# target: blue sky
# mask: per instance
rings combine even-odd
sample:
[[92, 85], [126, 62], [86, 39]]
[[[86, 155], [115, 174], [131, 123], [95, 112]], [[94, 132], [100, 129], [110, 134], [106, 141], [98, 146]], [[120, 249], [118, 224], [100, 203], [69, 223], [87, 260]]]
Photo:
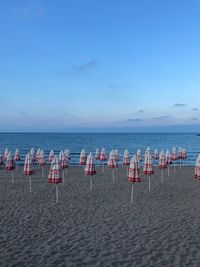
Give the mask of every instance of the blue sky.
[[121, 131], [129, 129], [133, 130], [164, 129], [183, 130], [200, 129], [200, 58], [200, 0], [194, 0], [100, 0], [23, 0], [0, 1], [0, 33], [1, 37], [0, 48], [0, 131], [71, 131], [116, 129]]

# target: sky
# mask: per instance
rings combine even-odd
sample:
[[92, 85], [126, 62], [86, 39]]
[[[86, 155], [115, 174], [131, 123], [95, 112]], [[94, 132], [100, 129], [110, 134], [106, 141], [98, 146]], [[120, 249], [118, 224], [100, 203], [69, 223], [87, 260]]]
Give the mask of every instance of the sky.
[[200, 129], [200, 0], [194, 0], [48, 0], [2, 0], [0, 6], [0, 131], [59, 131], [64, 132], [73, 131], [196, 131]]

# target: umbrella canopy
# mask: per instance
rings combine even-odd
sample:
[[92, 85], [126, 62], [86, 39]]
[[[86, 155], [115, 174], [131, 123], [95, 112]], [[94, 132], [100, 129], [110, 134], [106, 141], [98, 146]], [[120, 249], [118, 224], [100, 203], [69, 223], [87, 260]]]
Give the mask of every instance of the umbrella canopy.
[[85, 165], [86, 165], [87, 156], [85, 151], [83, 148], [80, 154], [80, 157], [79, 164], [84, 166]]
[[165, 154], [166, 162], [166, 163], [168, 166], [172, 164], [171, 155], [169, 150], [168, 148]]
[[87, 158], [86, 164], [85, 167], [85, 175], [95, 175], [96, 173], [95, 166], [93, 158], [92, 153], [90, 152]]
[[18, 148], [17, 148], [14, 155], [14, 160], [16, 161], [20, 161], [20, 153]]
[[52, 160], [48, 176], [48, 183], [55, 184], [61, 183], [62, 182], [62, 178], [60, 176], [60, 167], [58, 157], [57, 158], [56, 154]]
[[179, 148], [179, 150], [178, 155], [179, 159], [183, 159], [183, 160], [187, 158], [186, 154], [186, 150], [183, 148]]
[[136, 158], [138, 162], [141, 161], [142, 161], [142, 156], [141, 149], [139, 148], [136, 153]]
[[98, 148], [97, 147], [95, 154], [95, 159], [98, 160], [100, 159], [100, 153]]
[[157, 148], [155, 148], [153, 158], [156, 160], [160, 159], [159, 158], [159, 153]]
[[32, 158], [32, 162], [35, 162], [36, 160], [36, 156], [34, 148], [31, 148], [30, 153]]
[[0, 151], [0, 165], [3, 165], [4, 161], [3, 162], [4, 158], [3, 156]]
[[52, 149], [49, 154], [48, 161], [51, 163], [54, 157], [54, 151]]
[[69, 162], [67, 155], [63, 152], [61, 156], [60, 164], [60, 168], [63, 170], [67, 168], [68, 168]]
[[171, 159], [172, 161], [176, 161], [178, 158], [176, 150], [176, 149], [175, 145], [172, 149]]
[[148, 154], [150, 154], [150, 147], [147, 147], [146, 152], [145, 150], [145, 155]]
[[110, 168], [112, 168], [113, 169], [118, 167], [116, 160], [116, 157], [115, 152], [113, 149], [110, 153], [110, 155], [108, 161], [107, 167]]
[[8, 160], [7, 159], [9, 153], [9, 150], [10, 149], [6, 148], [4, 154], [4, 160]]
[[123, 165], [128, 166], [130, 165], [129, 153], [127, 149], [124, 151], [123, 161]]
[[115, 149], [114, 152], [115, 160], [118, 161], [119, 161], [119, 153], [117, 149]]
[[71, 158], [70, 150], [69, 149], [65, 149], [64, 153], [66, 157], [68, 160], [68, 162]]
[[10, 171], [11, 170], [15, 169], [15, 166], [13, 158], [11, 152], [9, 152], [9, 154], [7, 156], [7, 161], [6, 162], [5, 169]]
[[146, 153], [144, 162], [143, 173], [146, 175], [150, 175], [154, 174], [153, 166], [150, 153]]
[[140, 174], [139, 170], [139, 166], [138, 161], [135, 155], [134, 155], [132, 159], [131, 160], [130, 169], [129, 167], [128, 181], [132, 183], [139, 182], [141, 182]]
[[163, 149], [160, 153], [159, 158], [159, 168], [162, 169], [166, 168], [167, 166], [165, 155]]
[[100, 155], [100, 161], [106, 161], [107, 159], [105, 148], [102, 148]]
[[199, 181], [200, 179], [200, 153], [197, 158], [194, 172], [194, 178], [198, 179]]
[[36, 154], [36, 160], [39, 161], [40, 153], [41, 149], [40, 151], [40, 148], [38, 148]]
[[25, 158], [24, 169], [23, 173], [25, 174], [23, 175], [33, 175], [35, 172], [33, 168], [32, 161], [33, 163], [32, 159], [32, 155], [29, 153], [31, 152], [27, 153], [26, 157]]
[[44, 156], [44, 151], [42, 150], [40, 150], [40, 154], [38, 156], [38, 162], [39, 166], [45, 166], [46, 164]]

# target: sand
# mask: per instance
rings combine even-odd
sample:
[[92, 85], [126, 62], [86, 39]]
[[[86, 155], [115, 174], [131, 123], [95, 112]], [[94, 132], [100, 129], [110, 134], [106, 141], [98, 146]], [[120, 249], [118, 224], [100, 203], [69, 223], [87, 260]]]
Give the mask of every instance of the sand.
[[148, 177], [142, 176], [142, 182], [135, 184], [133, 206], [130, 202], [131, 184], [127, 182], [125, 167], [120, 167], [116, 172], [115, 182], [113, 183], [111, 170], [105, 168], [105, 174], [103, 175], [100, 168], [97, 168], [97, 174], [93, 178], [93, 191], [90, 193], [89, 178], [84, 176], [82, 167], [69, 167], [64, 184], [59, 184], [59, 205], [55, 200], [55, 185], [47, 184], [46, 177], [42, 179], [40, 170], [32, 178], [32, 193], [29, 192], [29, 182], [28, 177], [22, 175], [22, 169], [15, 170], [15, 184], [12, 184], [11, 173], [0, 169], [0, 266], [19, 267], [35, 266], [39, 267], [50, 266], [81, 266], [131, 266], [141, 267], [150, 266], [155, 267], [167, 266], [171, 267], [178, 266], [200, 266], [200, 181], [193, 178], [194, 167], [177, 168], [175, 175], [172, 170], [169, 178], [165, 171], [164, 182], [161, 184], [161, 172], [157, 168], [152, 179], [152, 191], [148, 192]]

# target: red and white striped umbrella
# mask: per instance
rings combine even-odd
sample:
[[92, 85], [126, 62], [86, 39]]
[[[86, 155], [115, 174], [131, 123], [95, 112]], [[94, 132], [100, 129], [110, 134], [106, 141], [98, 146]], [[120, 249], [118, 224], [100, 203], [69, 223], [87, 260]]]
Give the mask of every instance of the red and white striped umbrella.
[[159, 167], [162, 171], [162, 175], [161, 179], [162, 183], [164, 178], [164, 174], [163, 170], [168, 167], [167, 166], [167, 165], [164, 151], [163, 150], [160, 152], [159, 159]]
[[41, 168], [42, 166], [42, 178], [44, 178], [44, 167], [46, 164], [44, 155], [44, 151], [42, 150], [40, 150], [40, 154], [37, 156], [38, 164]]
[[18, 148], [17, 148], [14, 155], [14, 161], [20, 161], [20, 153]]
[[200, 179], [200, 153], [197, 158], [194, 172], [194, 178], [198, 179], [199, 181]]
[[87, 158], [86, 164], [85, 167], [85, 175], [89, 175], [90, 176], [90, 191], [92, 191], [92, 179], [91, 175], [92, 176], [96, 174], [95, 166], [93, 158], [92, 153], [90, 152]]
[[65, 149], [64, 153], [66, 157], [68, 160], [69, 162], [71, 158], [71, 154], [69, 149]]
[[165, 154], [166, 162], [168, 170], [168, 177], [170, 174], [170, 165], [172, 164], [171, 155], [169, 150], [168, 148]]
[[106, 152], [105, 148], [102, 148], [100, 155], [99, 161], [100, 160], [101, 161], [103, 165], [102, 166], [102, 173], [104, 173], [104, 161], [108, 160], [107, 159]]
[[129, 171], [128, 178], [128, 182], [131, 182], [132, 183], [131, 198], [131, 205], [133, 202], [133, 197], [134, 183], [139, 182], [141, 182], [139, 167], [139, 164], [136, 156], [134, 155], [132, 159], [131, 160]]
[[178, 157], [180, 161], [180, 167], [181, 169], [182, 162], [181, 161], [187, 158], [185, 149], [180, 147], [178, 153]]
[[80, 154], [80, 157], [79, 164], [83, 166], [87, 165], [86, 164], [87, 157], [86, 153], [84, 149], [83, 148]]
[[4, 160], [8, 160], [7, 159], [9, 153], [9, 150], [10, 149], [6, 148], [4, 154]]
[[123, 165], [126, 166], [126, 171], [128, 177], [128, 170], [130, 163], [129, 153], [127, 149], [125, 149], [123, 157]]
[[146, 152], [145, 150], [145, 155], [150, 154], [150, 147], [147, 147]]
[[39, 164], [40, 151], [41, 151], [39, 147], [36, 152], [36, 159], [38, 162]]
[[48, 176], [48, 183], [55, 184], [56, 186], [56, 203], [58, 203], [58, 188], [57, 184], [61, 183], [62, 182], [62, 178], [60, 176], [60, 167], [58, 157], [57, 158], [56, 154], [52, 160]]
[[115, 160], [118, 161], [119, 161], [119, 157], [120, 159], [119, 154], [119, 153], [117, 149], [115, 149], [114, 152]]
[[154, 174], [153, 166], [151, 158], [151, 155], [149, 151], [148, 153], [146, 153], [144, 162], [143, 173], [144, 175], [148, 175], [149, 177], [149, 191], [151, 191], [151, 180], [150, 176]]
[[23, 171], [24, 175], [28, 175], [29, 176], [30, 192], [32, 192], [32, 188], [31, 175], [33, 175], [35, 172], [33, 168], [33, 164], [31, 163], [33, 163], [32, 156], [30, 153], [31, 152], [27, 153], [27, 154], [25, 158], [24, 168]]
[[13, 170], [15, 169], [15, 165], [11, 152], [8, 153], [10, 154], [8, 154], [6, 163], [5, 168], [7, 171], [11, 171], [11, 175], [13, 184], [14, 184], [14, 177]]
[[100, 153], [98, 147], [95, 152], [95, 159], [98, 160], [100, 159]]
[[60, 167], [62, 171], [63, 177], [63, 182], [64, 184], [65, 174], [65, 170], [68, 168], [69, 162], [67, 155], [63, 152], [64, 153], [61, 153]]
[[138, 162], [142, 161], [142, 156], [141, 149], [139, 148], [136, 153], [136, 158]]
[[176, 151], [176, 147], [175, 146], [172, 148], [171, 159], [174, 163], [174, 173], [175, 171], [175, 165], [176, 167], [175, 161], [178, 160], [178, 156]]
[[157, 148], [155, 148], [153, 158], [156, 160], [160, 159], [159, 158], [159, 153]]
[[35, 162], [36, 160], [35, 148], [34, 150], [33, 146], [30, 151], [31, 156], [32, 158], [32, 162]]
[[108, 160], [107, 167], [112, 169], [112, 173], [113, 181], [114, 183], [114, 169], [117, 169], [118, 167], [118, 165], [116, 159], [116, 155], [114, 150], [113, 149], [110, 153], [109, 159]]
[[52, 149], [49, 154], [48, 161], [51, 163], [54, 157], [54, 151]]

